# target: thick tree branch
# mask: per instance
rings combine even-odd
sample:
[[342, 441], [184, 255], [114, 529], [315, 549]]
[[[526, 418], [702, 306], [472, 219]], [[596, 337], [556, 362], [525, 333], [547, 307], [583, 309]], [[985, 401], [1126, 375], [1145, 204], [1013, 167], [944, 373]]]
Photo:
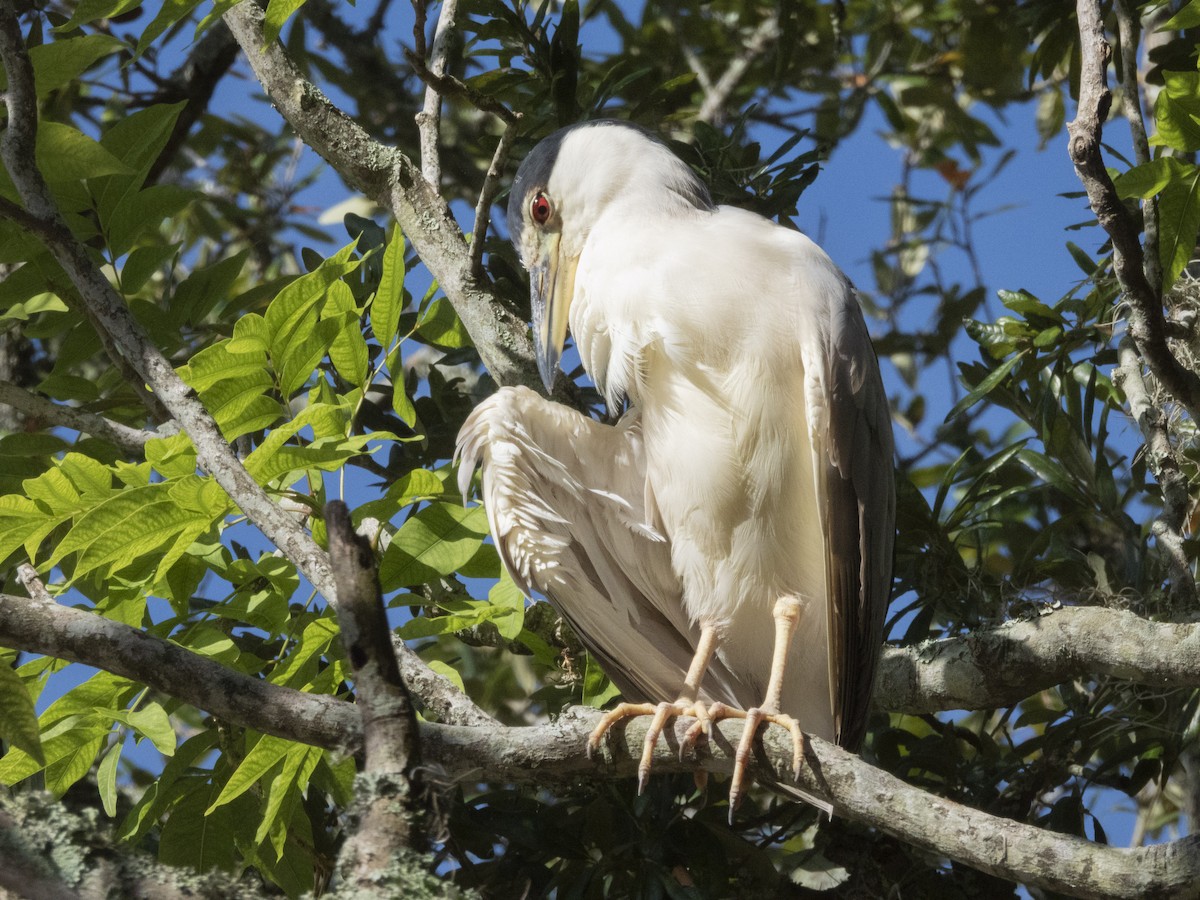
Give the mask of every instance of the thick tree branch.
[[62, 427], [89, 434], [107, 441], [129, 453], [142, 453], [147, 441], [155, 437], [154, 433], [137, 429], [76, 408], [57, 403], [7, 382], [0, 381], [0, 403], [13, 408], [40, 422], [51, 426]]
[[367, 133], [304, 78], [277, 43], [264, 46], [262, 28], [263, 12], [254, 3], [242, 2], [224, 16], [271, 101], [300, 137], [338, 171], [350, 186], [392, 210], [404, 232], [456, 310], [492, 376], [501, 384], [524, 384], [535, 389], [540, 384], [527, 325], [505, 308], [489, 285], [478, 280], [473, 273], [468, 245], [448, 206], [408, 157], [371, 139]]
[[[885, 710], [917, 714], [945, 710], [998, 708], [1073, 678], [1106, 675], [1156, 687], [1200, 688], [1200, 624], [1157, 624], [1129, 612], [1092, 607], [1064, 608], [1033, 620], [1013, 622], [988, 630], [908, 648], [885, 649], [876, 689], [876, 705]], [[309, 744], [333, 748], [358, 739], [357, 712], [353, 706], [330, 698], [294, 692], [230, 671], [212, 661], [123, 624], [49, 601], [0, 594], [0, 646], [81, 662], [140, 682], [220, 717]], [[471, 704], [476, 715], [435, 712], [445, 720], [472, 727], [495, 726], [496, 721]], [[400, 673], [419, 695], [427, 693], [410, 681], [403, 663]], [[270, 721], [260, 721], [267, 708], [274, 710]], [[426, 687], [429, 694], [438, 695], [439, 689]]]
[[364, 747], [364, 765], [356, 793], [357, 827], [342, 849], [339, 864], [343, 877], [360, 889], [368, 889], [398, 852], [423, 844], [417, 829], [419, 786], [414, 775], [420, 760], [416, 713], [398, 669], [392, 647], [372, 549], [368, 541], [354, 533], [348, 508], [338, 500], [325, 506], [331, 558], [340, 599], [338, 615], [344, 645], [353, 670], [357, 704], [361, 715]]
[[336, 750], [356, 750], [362, 738], [356, 706], [329, 696], [290, 691], [233, 670], [171, 642], [90, 612], [60, 605], [44, 597], [34, 599], [0, 593], [0, 646], [83, 663], [134, 680], [228, 721], [304, 743]]
[[[1187, 896], [1200, 876], [1200, 837], [1138, 850], [1111, 849], [978, 812], [916, 789], [815, 738], [799, 786], [832, 801], [836, 812], [996, 875], [1080, 896]], [[913, 651], [893, 651], [884, 658], [881, 704], [888, 708], [931, 708], [895, 686], [898, 667], [930, 669], [937, 676], [922, 683], [946, 708], [995, 707], [1001, 697], [1049, 686], [1057, 680], [1102, 672], [1157, 685], [1200, 686], [1200, 625], [1158, 625], [1124, 612], [1082, 607], [999, 628], [986, 634], [938, 642]], [[45, 602], [0, 594], [0, 644], [82, 662], [138, 681], [229, 721], [293, 740], [349, 752], [362, 748], [361, 720], [354, 705], [277, 686], [231, 670], [173, 644], [95, 615]], [[424, 759], [458, 780], [564, 784], [583, 775], [630, 776], [635, 773], [647, 722], [638, 719], [608, 740], [604, 764], [589, 762], [583, 749], [598, 713], [580, 709], [545, 725], [520, 728], [421, 725], [420, 740]], [[787, 785], [791, 758], [791, 739], [771, 728], [757, 774], [771, 781]], [[740, 724], [724, 722], [701, 763], [709, 771], [731, 773]], [[698, 764], [676, 757], [683, 721], [661, 743], [654, 760], [658, 771], [687, 771]], [[1029, 672], [1043, 669], [1035, 685]]]
[[1012, 622], [964, 636], [928, 642], [912, 648], [886, 648], [880, 667], [874, 702], [885, 710], [917, 714], [954, 709], [993, 709], [1009, 705], [1049, 687], [1075, 678], [1108, 675], [1155, 687], [1200, 687], [1200, 625], [1155, 623], [1126, 611], [1094, 607], [1067, 607], [1031, 620]]
[[1144, 256], [1136, 225], [1121, 201], [1105, 167], [1101, 151], [1102, 128], [1112, 102], [1105, 77], [1111, 49], [1105, 39], [1099, 0], [1078, 0], [1077, 7], [1082, 56], [1077, 117], [1068, 125], [1070, 158], [1087, 193], [1092, 210], [1112, 241], [1114, 253], [1114, 268], [1128, 308], [1129, 333], [1153, 374], [1194, 419], [1200, 420], [1200, 376], [1184, 367], [1171, 351], [1167, 342], [1165, 323], [1160, 295], [1152, 286], [1143, 268]]
[[[1081, 897], [1192, 897], [1200, 875], [1200, 835], [1136, 850], [1112, 848], [977, 811], [921, 790], [820, 739], [811, 738], [799, 786], [831, 800], [835, 813], [877, 828], [900, 839], [1000, 877]], [[598, 719], [597, 711], [576, 709], [545, 725], [496, 731], [432, 725], [422, 729], [422, 742], [429, 757], [465, 780], [479, 778], [544, 783], [596, 775], [597, 768], [580, 750]], [[636, 773], [647, 723], [642, 717], [608, 740], [604, 771], [611, 776], [631, 777]], [[763, 733], [764, 752], [756, 755], [758, 777], [783, 784], [790, 783], [792, 740], [782, 729], [772, 728]], [[703, 766], [710, 772], [731, 773], [741, 725], [727, 719], [717, 726], [713, 741], [701, 748]], [[676, 754], [691, 720], [674, 721], [655, 752], [655, 772], [688, 771], [696, 762], [680, 762]]]
[[1143, 377], [1142, 360], [1131, 339], [1121, 339], [1118, 351], [1118, 365], [1113, 374], [1113, 382], [1124, 391], [1129, 408], [1143, 435], [1148, 465], [1160, 487], [1163, 499], [1163, 512], [1153, 521], [1152, 532], [1167, 558], [1173, 588], [1181, 594], [1187, 608], [1191, 608], [1196, 598], [1196, 585], [1184, 543], [1183, 534], [1190, 504], [1188, 481], [1180, 466], [1176, 451], [1169, 437], [1166, 412], [1152, 402]]

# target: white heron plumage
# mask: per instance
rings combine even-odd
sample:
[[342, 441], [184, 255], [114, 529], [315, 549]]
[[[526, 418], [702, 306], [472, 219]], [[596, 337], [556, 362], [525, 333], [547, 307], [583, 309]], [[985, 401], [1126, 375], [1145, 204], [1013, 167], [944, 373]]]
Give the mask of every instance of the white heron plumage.
[[[875, 356], [852, 286], [827, 255], [806, 236], [751, 213], [713, 204], [702, 181], [659, 140], [628, 124], [606, 121], [565, 128], [539, 143], [518, 170], [509, 205], [509, 230], [531, 277], [535, 337], [543, 379], [552, 381], [568, 324], [584, 367], [613, 409], [626, 399], [630, 409], [615, 426], [604, 425], [524, 389], [502, 389], [471, 414], [458, 439], [464, 494], [476, 463], [483, 465], [483, 499], [500, 556], [519, 586], [550, 598], [630, 700], [660, 704], [648, 746], [667, 716], [684, 712], [708, 720], [714, 702], [722, 716], [752, 709], [748, 739], [764, 717], [855, 749], [863, 737], [889, 593], [895, 512], [890, 415]], [[736, 803], [749, 746], [745, 742], [731, 792]]]

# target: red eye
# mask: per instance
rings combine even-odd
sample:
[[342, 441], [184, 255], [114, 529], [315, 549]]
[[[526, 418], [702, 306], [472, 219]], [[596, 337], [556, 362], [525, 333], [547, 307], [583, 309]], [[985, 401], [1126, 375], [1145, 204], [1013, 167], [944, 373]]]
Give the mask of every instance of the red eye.
[[544, 225], [550, 218], [552, 211], [552, 207], [548, 198], [543, 193], [538, 193], [531, 202], [530, 209], [530, 215], [534, 222], [540, 225]]

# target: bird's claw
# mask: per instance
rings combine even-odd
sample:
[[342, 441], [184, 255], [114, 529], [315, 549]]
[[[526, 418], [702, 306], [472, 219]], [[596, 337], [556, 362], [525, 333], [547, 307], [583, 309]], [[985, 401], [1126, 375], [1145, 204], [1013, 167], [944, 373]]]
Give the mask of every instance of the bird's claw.
[[729, 818], [732, 825], [735, 811], [744, 798], [747, 787], [747, 769], [752, 756], [754, 738], [763, 723], [773, 723], [789, 729], [793, 740], [793, 776], [798, 780], [801, 772], [805, 747], [805, 738], [796, 719], [788, 715], [772, 712], [762, 708], [753, 708], [743, 711], [718, 702], [707, 708], [705, 716], [688, 730], [684, 740], [684, 746], [692, 746], [702, 733], [711, 737], [712, 724], [726, 718], [744, 719], [744, 725], [734, 757], [734, 769], [731, 777], [729, 799]]
[[662, 702], [656, 705], [648, 703], [622, 703], [604, 715], [589, 737], [587, 744], [587, 757], [591, 760], [607, 732], [620, 720], [646, 715], [653, 716], [645, 737], [638, 769], [638, 796], [643, 793], [648, 782], [655, 748], [669, 718], [677, 716], [694, 716], [700, 720], [697, 725], [708, 721], [708, 712], [703, 705], [681, 699], [673, 703]]

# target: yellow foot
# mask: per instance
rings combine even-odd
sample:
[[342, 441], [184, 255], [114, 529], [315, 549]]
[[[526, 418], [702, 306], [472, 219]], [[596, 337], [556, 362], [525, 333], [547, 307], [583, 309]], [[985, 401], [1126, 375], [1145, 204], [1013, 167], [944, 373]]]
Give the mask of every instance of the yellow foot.
[[689, 729], [684, 738], [683, 747], [690, 749], [702, 734], [710, 738], [712, 724], [727, 718], [743, 719], [745, 723], [735, 755], [735, 763], [730, 785], [729, 805], [731, 824], [735, 811], [743, 799], [746, 788], [746, 770], [751, 757], [754, 738], [762, 723], [773, 723], [789, 729], [793, 740], [793, 770], [795, 778], [799, 778], [805, 747], [805, 739], [797, 721], [793, 717], [759, 708], [741, 710], [716, 702], [707, 711], [707, 716]]
[[702, 722], [708, 720], [708, 710], [701, 704], [681, 700], [674, 703], [665, 702], [657, 704], [643, 703], [637, 704], [623, 703], [604, 715], [589, 737], [587, 748], [587, 756], [591, 759], [607, 732], [619, 721], [645, 715], [653, 716], [644, 740], [642, 756], [638, 767], [638, 795], [642, 794], [648, 781], [654, 749], [668, 719], [674, 716], [696, 717]]

